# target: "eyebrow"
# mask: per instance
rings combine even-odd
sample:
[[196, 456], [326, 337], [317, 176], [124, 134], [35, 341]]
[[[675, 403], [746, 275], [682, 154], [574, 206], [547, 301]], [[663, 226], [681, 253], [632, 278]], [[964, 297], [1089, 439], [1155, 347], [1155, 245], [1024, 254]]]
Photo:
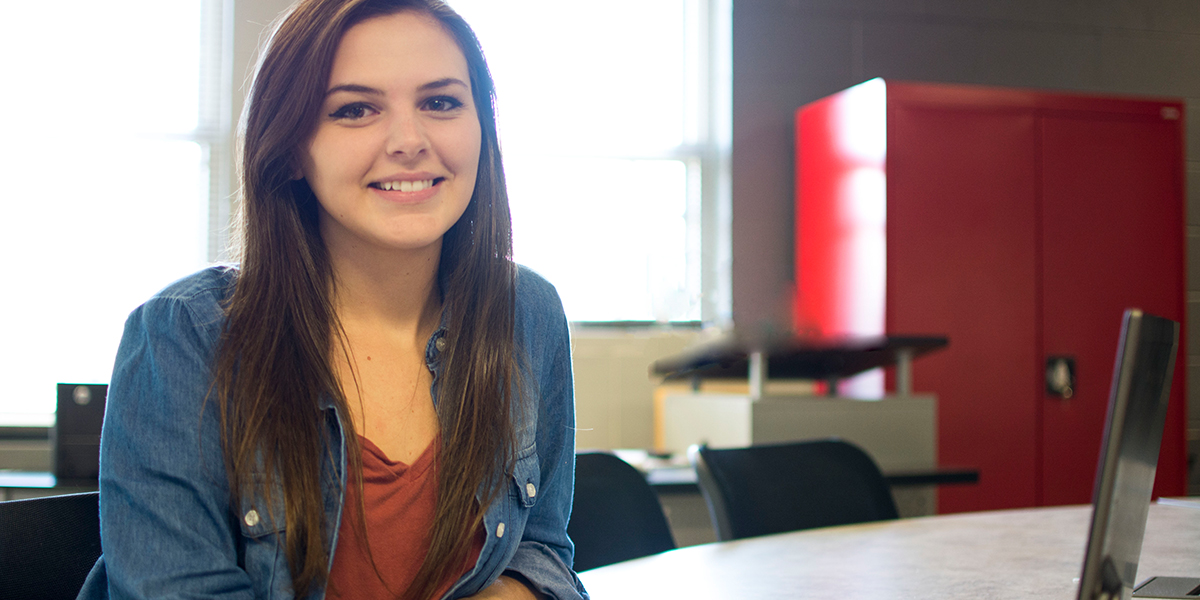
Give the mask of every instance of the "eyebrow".
[[[382, 96], [386, 94], [380, 89], [358, 84], [343, 84], [330, 88], [326, 93], [326, 97], [338, 92], [343, 92], [360, 93], [369, 95]], [[430, 82], [422, 85], [417, 90], [422, 92], [437, 89], [441, 89], [456, 85], [469, 89], [469, 85], [457, 78], [449, 77]]]

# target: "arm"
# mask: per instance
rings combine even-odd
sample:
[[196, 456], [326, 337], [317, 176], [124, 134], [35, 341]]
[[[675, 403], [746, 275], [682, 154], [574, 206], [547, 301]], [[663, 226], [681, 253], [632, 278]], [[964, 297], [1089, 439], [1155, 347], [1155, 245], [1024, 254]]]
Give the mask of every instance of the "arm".
[[506, 575], [499, 577], [496, 581], [476, 595], [470, 596], [467, 600], [546, 600], [546, 596], [532, 590], [528, 582], [523, 582], [515, 578]]
[[587, 599], [587, 594], [572, 568], [574, 548], [566, 532], [574, 491], [574, 405], [569, 332], [561, 302], [552, 286], [530, 271], [523, 270], [521, 274], [519, 306], [522, 337], [529, 362], [529, 376], [535, 380], [537, 421], [536, 444], [540, 483], [536, 501], [530, 509], [521, 540], [505, 574], [522, 581], [539, 594], [559, 600]]
[[128, 318], [110, 386], [102, 438], [100, 492], [102, 547], [111, 598], [152, 598], [193, 597], [252, 598], [251, 579], [238, 565], [238, 551], [228, 504], [228, 489], [220, 451], [216, 401], [205, 403], [210, 381], [210, 364], [221, 317], [217, 303], [192, 303], [180, 298], [158, 297], [140, 307]]

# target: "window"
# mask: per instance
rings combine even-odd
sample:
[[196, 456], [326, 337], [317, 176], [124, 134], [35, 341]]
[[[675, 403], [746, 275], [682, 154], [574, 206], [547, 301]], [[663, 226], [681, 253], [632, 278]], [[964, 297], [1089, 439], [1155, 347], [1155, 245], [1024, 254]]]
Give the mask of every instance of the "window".
[[615, 0], [603, 3], [558, 1], [539, 4], [535, 10], [513, 10], [512, 4], [490, 0], [449, 0], [477, 32], [497, 83], [498, 120], [513, 215], [515, 260], [540, 272], [557, 286], [571, 321], [685, 321], [717, 317], [716, 282], [703, 280], [717, 268], [705, 261], [716, 241], [716, 226], [705, 227], [705, 211], [715, 212], [715, 176], [720, 169], [713, 115], [722, 108], [712, 101], [719, 70], [713, 59], [714, 0]]
[[7, 326], [0, 352], [0, 377], [5, 383], [0, 403], [0, 425], [40, 426], [52, 424], [56, 382], [108, 382], [126, 314], [170, 281], [204, 266], [209, 258], [210, 165], [223, 146], [219, 142], [220, 3], [207, 0], [66, 0], [56, 3], [50, 16], [45, 5], [30, 2], [5, 5], [6, 33], [0, 37], [0, 62], [8, 84], [0, 99], [0, 109], [6, 116], [0, 156], [0, 178], [6, 185], [4, 235], [0, 236], [0, 252], [7, 260], [3, 301]]

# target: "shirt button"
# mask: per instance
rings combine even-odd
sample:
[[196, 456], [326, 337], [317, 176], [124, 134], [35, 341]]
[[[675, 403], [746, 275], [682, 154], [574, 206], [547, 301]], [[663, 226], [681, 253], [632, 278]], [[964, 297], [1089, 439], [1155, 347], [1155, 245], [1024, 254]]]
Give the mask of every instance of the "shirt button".
[[504, 534], [505, 530], [505, 524], [502, 522], [497, 525], [496, 534], [498, 538], [502, 538]]
[[247, 526], [253, 527], [259, 523], [259, 516], [256, 510], [252, 509], [246, 513], [244, 517], [244, 521]]
[[527, 483], [526, 488], [527, 493], [528, 497], [533, 498], [536, 496], [536, 489], [533, 483]]
[[447, 344], [445, 338], [440, 337], [435, 340], [434, 345], [437, 351], [444, 351]]

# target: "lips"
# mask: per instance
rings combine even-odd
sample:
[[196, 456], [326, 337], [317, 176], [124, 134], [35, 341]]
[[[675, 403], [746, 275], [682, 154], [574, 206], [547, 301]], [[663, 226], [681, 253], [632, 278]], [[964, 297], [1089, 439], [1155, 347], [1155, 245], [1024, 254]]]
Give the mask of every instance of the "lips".
[[419, 192], [428, 189], [441, 182], [445, 178], [435, 178], [433, 179], [376, 182], [369, 184], [370, 187], [386, 191], [413, 192]]

